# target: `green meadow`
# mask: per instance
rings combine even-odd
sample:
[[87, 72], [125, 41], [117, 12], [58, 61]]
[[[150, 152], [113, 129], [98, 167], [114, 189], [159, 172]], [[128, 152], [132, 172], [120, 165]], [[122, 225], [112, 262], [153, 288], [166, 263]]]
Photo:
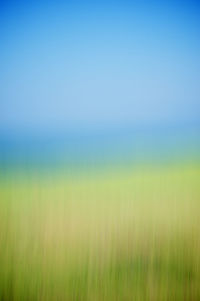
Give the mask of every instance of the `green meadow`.
[[98, 169], [69, 173], [63, 169], [50, 172], [9, 170], [6, 174], [1, 173], [0, 184], [0, 301], [6, 301], [74, 301], [115, 301], [119, 300], [126, 301], [147, 300], [158, 301], [196, 301], [200, 300], [200, 164], [187, 163], [177, 164], [173, 163], [166, 166], [143, 166], [115, 167], [104, 169]]

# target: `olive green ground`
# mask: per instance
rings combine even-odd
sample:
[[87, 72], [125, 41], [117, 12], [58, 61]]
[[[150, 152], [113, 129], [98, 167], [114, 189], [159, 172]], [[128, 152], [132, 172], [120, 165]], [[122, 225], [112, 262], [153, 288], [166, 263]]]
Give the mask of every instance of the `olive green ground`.
[[7, 301], [52, 301], [62, 300], [77, 301], [147, 300], [174, 301], [200, 301], [200, 166], [196, 164], [173, 165], [169, 166], [114, 168], [100, 171], [96, 170], [77, 173], [69, 175], [62, 170], [48, 173], [36, 172], [11, 172], [1, 176], [0, 183], [0, 301]]

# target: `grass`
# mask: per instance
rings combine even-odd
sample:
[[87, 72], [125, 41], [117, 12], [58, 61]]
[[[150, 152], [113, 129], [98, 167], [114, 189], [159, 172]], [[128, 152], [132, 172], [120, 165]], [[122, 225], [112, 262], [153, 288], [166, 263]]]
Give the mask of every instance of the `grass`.
[[73, 300], [80, 301], [126, 300], [195, 301], [200, 300], [200, 229], [199, 225], [200, 215], [200, 189], [199, 185], [200, 171], [199, 165], [189, 164], [176, 165], [171, 166], [115, 168], [105, 171], [90, 171], [71, 174], [61, 171], [57, 171], [46, 174], [41, 172], [10, 172], [1, 176], [0, 183], [0, 300], [35, 301]]

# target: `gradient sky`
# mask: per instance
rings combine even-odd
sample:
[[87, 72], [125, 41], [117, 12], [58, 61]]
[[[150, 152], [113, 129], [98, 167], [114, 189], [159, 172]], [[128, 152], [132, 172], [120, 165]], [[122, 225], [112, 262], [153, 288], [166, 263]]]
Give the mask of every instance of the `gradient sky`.
[[163, 124], [169, 125], [174, 123], [187, 124], [197, 122], [199, 118], [200, 98], [200, 7], [197, 1], [179, 2], [145, 1], [132, 2], [126, 1], [107, 2], [102, 1], [97, 3], [87, 1], [66, 3], [49, 1], [42, 4], [35, 2], [0, 1], [0, 130], [14, 129], [19, 131], [25, 129], [35, 130], [111, 126]]

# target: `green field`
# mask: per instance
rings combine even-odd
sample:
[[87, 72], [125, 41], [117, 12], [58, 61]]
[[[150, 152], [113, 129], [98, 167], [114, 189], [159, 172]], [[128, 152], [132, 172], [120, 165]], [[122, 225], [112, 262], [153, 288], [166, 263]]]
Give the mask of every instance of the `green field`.
[[47, 173], [40, 171], [11, 171], [1, 176], [0, 183], [0, 300], [37, 301], [78, 300], [97, 301], [127, 300], [194, 301], [200, 301], [200, 164], [174, 164], [167, 166], [115, 168], [104, 170], [83, 171], [70, 174], [63, 170]]

